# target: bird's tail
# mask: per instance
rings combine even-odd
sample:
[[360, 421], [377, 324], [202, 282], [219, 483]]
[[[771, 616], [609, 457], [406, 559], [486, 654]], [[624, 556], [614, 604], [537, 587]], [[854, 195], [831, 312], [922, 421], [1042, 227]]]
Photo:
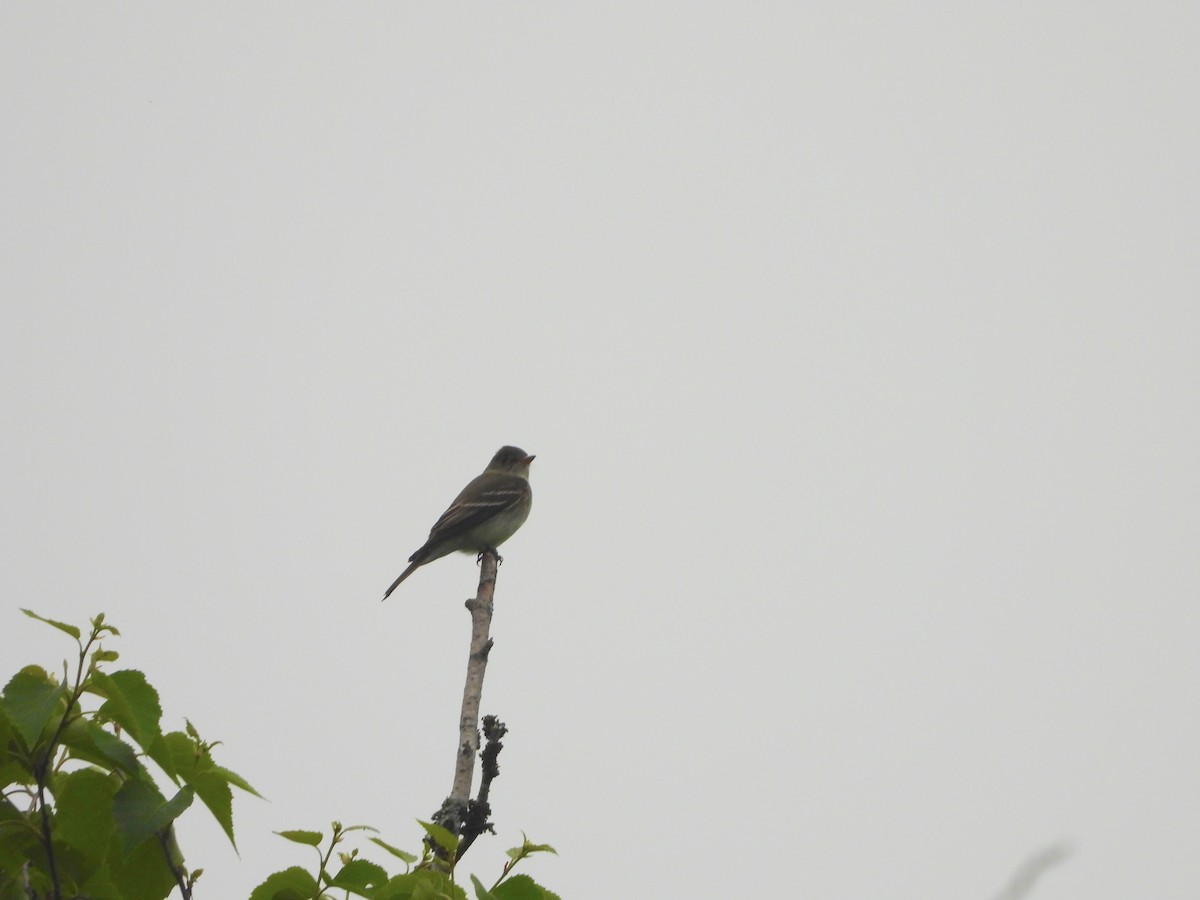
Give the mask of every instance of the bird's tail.
[[423, 563], [419, 561], [415, 562], [411, 562], [409, 566], [405, 569], [386, 591], [382, 599], [386, 600], [390, 595], [399, 585], [403, 581], [417, 569]]

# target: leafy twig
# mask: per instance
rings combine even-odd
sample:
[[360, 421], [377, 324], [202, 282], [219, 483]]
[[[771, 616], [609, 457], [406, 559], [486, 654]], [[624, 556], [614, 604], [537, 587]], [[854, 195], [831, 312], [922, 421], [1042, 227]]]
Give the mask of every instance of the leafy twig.
[[[32, 759], [37, 791], [37, 797], [42, 827], [41, 841], [45, 850], [54, 900], [61, 898], [61, 888], [51, 826], [50, 816], [45, 797], [45, 792], [56, 748], [64, 730], [71, 721], [71, 717], [82, 693], [84, 677], [84, 665], [91, 647], [104, 632], [117, 633], [113, 627], [104, 625], [102, 613], [92, 620], [92, 630], [85, 644], [81, 640], [79, 628], [44, 618], [27, 609], [22, 609], [24, 613], [30, 617], [47, 623], [72, 636], [79, 647], [79, 657], [74, 684], [62, 715], [52, 735], [38, 758]], [[64, 687], [68, 675], [64, 670]]]
[[177, 864], [172, 849], [172, 842], [173, 830], [171, 825], [157, 832], [157, 836], [168, 867], [175, 879], [183, 900], [192, 900], [192, 886], [195, 878], [189, 878], [187, 871]]

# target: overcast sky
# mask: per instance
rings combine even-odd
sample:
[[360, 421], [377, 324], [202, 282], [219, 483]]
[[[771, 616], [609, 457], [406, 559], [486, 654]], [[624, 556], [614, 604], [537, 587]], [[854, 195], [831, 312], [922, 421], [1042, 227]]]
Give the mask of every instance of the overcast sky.
[[409, 849], [450, 787], [476, 566], [459, 554], [421, 569], [384, 605], [378, 599], [457, 491], [507, 442], [534, 452], [532, 517], [504, 549], [483, 707], [511, 727], [492, 796], [499, 837], [476, 843], [465, 866], [490, 881], [523, 831], [561, 851], [526, 870], [570, 900], [605, 897], [995, 898], [1024, 861], [1063, 841], [1074, 851], [1036, 885], [1037, 900], [1200, 897], [1200, 401], [1200, 14], [1192, 3], [838, 4], [4, 4], [0, 11], [0, 406], [2, 441], [0, 676], [35, 661], [53, 668], [72, 646], [16, 607], [79, 623], [103, 609], [125, 635], [114, 646], [160, 690], [169, 728], [191, 718], [225, 763], [270, 799], [235, 799], [240, 860], [200, 810], [185, 815], [180, 838], [206, 899], [237, 900], [273, 870], [314, 861], [272, 831], [366, 822]]

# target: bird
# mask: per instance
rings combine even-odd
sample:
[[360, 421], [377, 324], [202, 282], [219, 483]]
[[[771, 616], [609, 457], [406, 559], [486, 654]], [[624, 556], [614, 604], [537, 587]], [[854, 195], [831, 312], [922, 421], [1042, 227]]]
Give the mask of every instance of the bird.
[[529, 481], [529, 467], [535, 457], [514, 446], [503, 446], [493, 457], [483, 472], [467, 485], [431, 528], [427, 541], [409, 557], [409, 564], [385, 592], [383, 601], [419, 567], [456, 551], [482, 553], [492, 551], [514, 534], [526, 520], [531, 509], [532, 493]]

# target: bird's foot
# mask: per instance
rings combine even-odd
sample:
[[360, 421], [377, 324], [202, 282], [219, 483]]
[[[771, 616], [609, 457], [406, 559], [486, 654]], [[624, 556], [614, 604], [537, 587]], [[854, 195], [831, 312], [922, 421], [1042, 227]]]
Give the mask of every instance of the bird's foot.
[[503, 559], [495, 548], [489, 548], [477, 554], [477, 564], [481, 564], [485, 555], [489, 553], [495, 556], [497, 561], [498, 566], [503, 563]]

